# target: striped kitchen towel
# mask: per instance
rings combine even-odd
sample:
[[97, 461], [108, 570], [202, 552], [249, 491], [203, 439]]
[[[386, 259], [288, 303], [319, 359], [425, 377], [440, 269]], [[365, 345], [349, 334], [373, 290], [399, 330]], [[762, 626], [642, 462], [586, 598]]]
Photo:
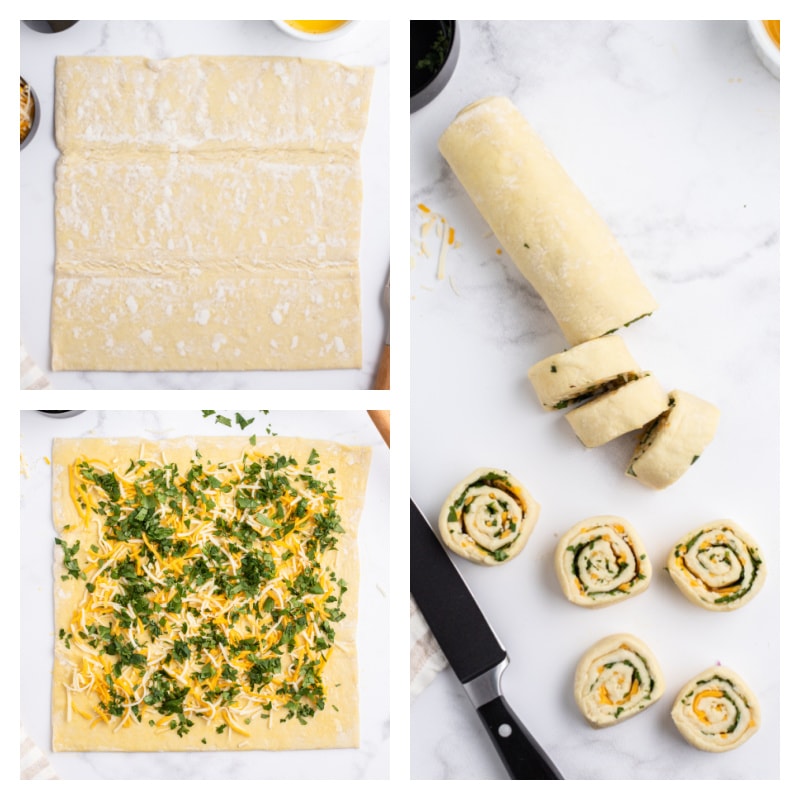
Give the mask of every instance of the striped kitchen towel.
[[44, 754], [35, 743], [26, 733], [21, 722], [20, 729], [21, 744], [20, 749], [20, 780], [59, 780]]
[[411, 597], [410, 621], [411, 639], [411, 696], [414, 697], [423, 691], [438, 673], [447, 666], [447, 661], [415, 602]]
[[20, 343], [20, 388], [24, 390], [29, 389], [46, 389], [51, 388], [50, 382], [44, 374], [39, 368], [27, 352], [24, 346]]

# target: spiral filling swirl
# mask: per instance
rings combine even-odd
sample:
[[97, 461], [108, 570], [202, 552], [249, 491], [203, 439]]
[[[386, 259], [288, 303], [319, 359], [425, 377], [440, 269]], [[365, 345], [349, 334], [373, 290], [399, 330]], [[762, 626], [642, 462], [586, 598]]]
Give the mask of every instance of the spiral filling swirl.
[[681, 734], [694, 746], [707, 751], [725, 751], [737, 747], [755, 733], [760, 723], [760, 713], [757, 701], [742, 679], [730, 670], [722, 667], [713, 667], [690, 681], [679, 693], [672, 710], [672, 717]]
[[519, 500], [506, 490], [493, 485], [473, 487], [465, 499], [461, 521], [463, 530], [485, 549], [495, 552], [511, 544], [519, 535], [524, 512]]
[[627, 634], [608, 637], [599, 642], [585, 654], [576, 671], [575, 698], [580, 709], [589, 722], [596, 727], [603, 727], [614, 724], [643, 710], [657, 700], [663, 693], [663, 677], [654, 656], [641, 641]]
[[617, 517], [598, 517], [585, 520], [568, 531], [559, 543], [556, 553], [556, 569], [562, 589], [569, 600], [580, 605], [595, 606], [616, 602], [644, 590], [648, 585], [651, 574], [651, 567], [639, 537], [627, 521]]
[[500, 470], [477, 470], [454, 489], [442, 509], [439, 521], [440, 533], [445, 544], [457, 553], [477, 562], [488, 564], [498, 564], [516, 555], [527, 539], [538, 517], [539, 506], [522, 485], [507, 472]]
[[747, 534], [730, 521], [721, 521], [703, 527], [687, 536], [675, 546], [668, 567], [671, 577], [685, 595], [696, 604], [715, 610], [732, 610], [750, 600], [761, 587], [766, 571], [758, 546]]

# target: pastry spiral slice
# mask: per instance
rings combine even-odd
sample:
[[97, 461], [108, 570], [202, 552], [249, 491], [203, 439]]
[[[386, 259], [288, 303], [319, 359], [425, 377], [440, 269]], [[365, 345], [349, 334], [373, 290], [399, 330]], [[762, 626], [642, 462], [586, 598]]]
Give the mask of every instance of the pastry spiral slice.
[[522, 550], [537, 521], [540, 507], [523, 485], [505, 470], [482, 468], [473, 472], [453, 489], [443, 506], [439, 518], [439, 531], [444, 544], [457, 554], [477, 563], [494, 566], [512, 558]]
[[669, 394], [669, 408], [646, 428], [642, 435], [627, 469], [628, 474], [651, 488], [663, 489], [678, 480], [700, 456], [713, 439], [717, 429], [720, 413], [718, 409], [710, 403], [685, 392], [676, 390]]
[[720, 520], [704, 525], [688, 534], [675, 545], [668, 561], [668, 573], [682, 593], [694, 604], [713, 611], [732, 611], [747, 603], [760, 591], [766, 578], [766, 567], [758, 545], [753, 538], [732, 520]]
[[655, 702], [662, 696], [664, 689], [663, 674], [653, 654], [641, 640], [629, 634], [616, 634], [601, 639], [585, 653], [576, 668], [574, 694], [577, 705], [592, 727], [606, 727], [622, 721], [640, 712]]
[[749, 739], [759, 729], [761, 717], [758, 701], [752, 691], [736, 673], [722, 666], [714, 666], [699, 674], [685, 685], [678, 694], [671, 712], [672, 719], [683, 737], [696, 748], [711, 752], [722, 752], [736, 748]]
[[617, 335], [607, 335], [589, 341], [539, 361], [528, 370], [528, 377], [544, 410], [562, 409], [573, 403], [577, 403], [598, 393], [618, 386], [639, 375], [640, 368], [629, 352], [623, 339]]
[[648, 373], [642, 373], [634, 379], [611, 391], [607, 392], [568, 412], [565, 417], [582, 443], [588, 447], [600, 446], [626, 433], [641, 428], [664, 412], [668, 407], [668, 397], [654, 377]]
[[627, 520], [615, 516], [597, 516], [582, 521], [571, 528], [560, 540], [556, 548], [555, 559], [555, 568], [560, 585], [567, 599], [578, 605], [589, 607], [598, 607], [618, 602], [645, 590], [650, 582], [652, 569], [639, 536]]

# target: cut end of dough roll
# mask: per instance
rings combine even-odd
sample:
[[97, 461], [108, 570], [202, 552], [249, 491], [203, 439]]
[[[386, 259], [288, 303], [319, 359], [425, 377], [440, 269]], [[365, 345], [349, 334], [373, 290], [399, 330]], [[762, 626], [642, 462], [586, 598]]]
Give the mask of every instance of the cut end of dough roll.
[[663, 489], [673, 484], [695, 463], [716, 434], [720, 416], [719, 409], [710, 403], [686, 392], [675, 390], [669, 394], [669, 408], [647, 427], [643, 433], [627, 469], [627, 474], [652, 488]]
[[543, 408], [548, 411], [562, 409], [590, 398], [597, 394], [615, 388], [640, 374], [640, 368], [631, 355], [623, 339], [617, 335], [608, 335], [581, 344], [541, 360], [531, 367], [528, 372], [529, 379]]
[[664, 412], [668, 407], [668, 397], [656, 379], [648, 373], [643, 373], [637, 378], [570, 411], [565, 416], [578, 437], [585, 446], [592, 447], [603, 445], [624, 434], [641, 428]]

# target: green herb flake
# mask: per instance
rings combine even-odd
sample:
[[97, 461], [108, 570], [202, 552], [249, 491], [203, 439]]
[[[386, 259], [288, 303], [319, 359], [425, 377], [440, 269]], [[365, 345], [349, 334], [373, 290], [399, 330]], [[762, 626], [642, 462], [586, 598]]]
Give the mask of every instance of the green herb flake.
[[[97, 571], [117, 582], [112, 612], [78, 631], [82, 645], [96, 652], [109, 667], [102, 677], [108, 690], [97, 706], [113, 726], [128, 710], [141, 723], [144, 709], [168, 719], [161, 723], [181, 738], [196, 724], [186, 702], [191, 689], [222, 708], [235, 707], [242, 691], [261, 689], [289, 668], [299, 676], [296, 682], [277, 681], [275, 711], [302, 726], [326, 706], [326, 689], [320, 671], [335, 640], [335, 623], [345, 618], [341, 603], [348, 587], [331, 569], [321, 570], [319, 558], [323, 552], [336, 549], [339, 536], [346, 533], [335, 505], [336, 488], [331, 478], [319, 481], [290, 455], [254, 456], [246, 452], [237, 471], [222, 464], [212, 465], [198, 452], [183, 475], [176, 465], [130, 461], [124, 491], [114, 473], [83, 462], [78, 467], [84, 493], [102, 527], [102, 540], [113, 548], [92, 546], [86, 576], [78, 561], [80, 542], [55, 539], [63, 554], [66, 579], [84, 580], [87, 596], [98, 591]], [[203, 616], [192, 597], [199, 588], [214, 595], [216, 608], [224, 608], [224, 625]], [[171, 643], [160, 668], [147, 673], [149, 643], [164, 638]], [[286, 600], [280, 607], [263, 589], [274, 580]], [[191, 542], [191, 533], [199, 524], [214, 532], [208, 539]], [[70, 649], [72, 633], [61, 628], [57, 636], [65, 649]], [[123, 677], [138, 700], [131, 706], [126, 691], [116, 681]], [[311, 650], [295, 650], [296, 643], [311, 632]], [[278, 633], [268, 646], [261, 638], [270, 630]], [[224, 497], [231, 515], [217, 514]], [[223, 647], [237, 662], [236, 668], [223, 657]], [[307, 464], [319, 463], [319, 454], [313, 449]], [[224, 630], [240, 630], [240, 637], [229, 639]], [[243, 724], [255, 726], [260, 718], [247, 718]], [[220, 734], [229, 727], [225, 722], [214, 729]], [[170, 677], [178, 670], [188, 682]], [[273, 701], [261, 707], [272, 713]], [[278, 565], [289, 562], [284, 575]]]

